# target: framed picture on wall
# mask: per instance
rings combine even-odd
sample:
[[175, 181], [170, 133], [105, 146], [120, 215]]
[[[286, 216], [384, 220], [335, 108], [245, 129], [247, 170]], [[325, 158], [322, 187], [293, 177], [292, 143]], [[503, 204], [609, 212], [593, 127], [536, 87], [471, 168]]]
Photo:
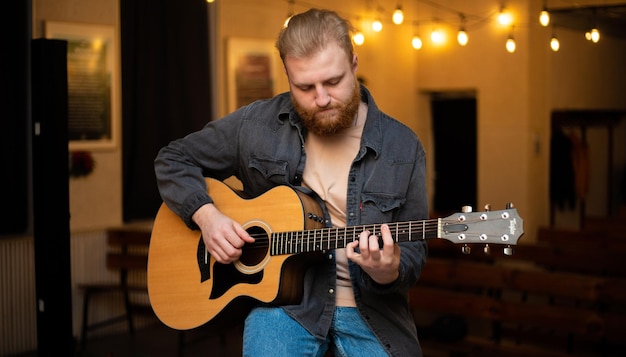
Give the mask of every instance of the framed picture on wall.
[[227, 65], [228, 111], [231, 112], [242, 106], [250, 103], [256, 100], [269, 98], [277, 93], [276, 82], [276, 74], [280, 60], [278, 52], [274, 45], [274, 41], [262, 39], [232, 38], [227, 39]]
[[118, 48], [114, 26], [49, 21], [45, 23], [45, 38], [67, 40], [68, 100], [68, 133], [70, 150], [86, 150], [113, 149], [117, 147], [120, 110], [120, 92], [118, 62]]

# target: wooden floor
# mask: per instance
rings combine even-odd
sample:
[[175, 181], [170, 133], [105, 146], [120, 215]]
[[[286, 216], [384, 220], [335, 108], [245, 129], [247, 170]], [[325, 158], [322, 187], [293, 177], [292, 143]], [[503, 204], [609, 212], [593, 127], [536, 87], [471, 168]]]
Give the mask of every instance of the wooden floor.
[[[134, 337], [127, 333], [93, 337], [87, 341], [84, 351], [77, 351], [74, 357], [198, 357], [202, 356], [229, 357], [241, 357], [241, 327], [236, 327], [225, 330], [221, 336], [212, 332], [208, 332], [201, 329], [186, 332], [183, 334], [185, 341], [182, 351], [179, 349], [180, 333], [159, 323], [136, 330]], [[33, 352], [19, 355], [14, 357], [38, 357], [38, 352]]]
[[137, 331], [134, 336], [126, 335], [106, 337], [88, 342], [84, 352], [78, 353], [77, 356], [84, 357], [193, 357], [218, 356], [222, 357], [241, 356], [241, 331], [239, 327], [231, 328], [220, 333], [201, 329], [183, 332], [184, 343], [181, 351], [179, 348], [181, 335], [179, 331], [173, 330], [157, 322], [157, 324]]

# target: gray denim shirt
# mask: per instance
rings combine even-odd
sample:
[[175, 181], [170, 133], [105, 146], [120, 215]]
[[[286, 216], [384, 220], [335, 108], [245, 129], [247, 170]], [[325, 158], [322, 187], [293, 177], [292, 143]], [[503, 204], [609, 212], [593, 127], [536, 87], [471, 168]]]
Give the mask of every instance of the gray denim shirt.
[[[210, 122], [201, 130], [172, 142], [160, 151], [155, 161], [155, 170], [161, 196], [170, 209], [179, 215], [190, 228], [198, 229], [190, 217], [199, 207], [212, 201], [206, 190], [204, 176], [222, 180], [234, 175], [241, 181], [247, 194], [257, 196], [278, 185], [300, 186], [306, 158], [304, 147], [304, 131], [287, 92], [270, 99], [258, 101], [243, 107], [221, 119]], [[406, 126], [380, 111], [366, 88], [361, 87], [362, 100], [368, 104], [368, 113], [362, 136], [360, 149], [351, 166], [348, 177], [347, 208], [347, 226], [367, 224], [410, 221], [428, 218], [425, 171], [425, 152], [417, 136]], [[408, 289], [416, 283], [427, 255], [426, 243], [422, 242], [402, 242], [401, 247], [400, 276], [395, 282], [383, 286], [376, 283], [356, 264], [348, 262], [356, 302], [360, 313], [391, 356], [422, 356], [408, 301]], [[326, 339], [332, 320], [335, 303], [334, 293], [336, 277], [335, 254], [330, 250], [323, 261], [311, 267], [304, 278], [304, 295], [301, 304], [284, 306], [285, 310], [321, 341]]]

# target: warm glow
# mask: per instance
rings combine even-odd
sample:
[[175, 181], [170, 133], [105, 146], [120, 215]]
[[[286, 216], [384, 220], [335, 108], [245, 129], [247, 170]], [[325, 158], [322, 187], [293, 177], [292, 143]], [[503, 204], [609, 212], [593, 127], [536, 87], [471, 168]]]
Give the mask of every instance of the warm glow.
[[597, 43], [598, 42], [600, 38], [600, 34], [598, 30], [595, 28], [594, 27], [591, 31], [590, 36], [591, 41], [595, 43]]
[[361, 32], [357, 32], [353, 37], [353, 40], [355, 44], [359, 46], [363, 45], [364, 41], [364, 36]]
[[394, 24], [399, 25], [403, 23], [404, 19], [404, 15], [402, 10], [399, 6], [394, 12], [392, 16], [392, 20]]
[[212, 3], [216, 0], [206, 0], [207, 3]]
[[442, 30], [436, 29], [438, 30], [433, 30], [431, 33], [431, 41], [435, 44], [439, 45], [444, 43], [445, 41], [445, 36]]
[[560, 46], [559, 40], [558, 40], [555, 35], [551, 40], [550, 42], [550, 46], [553, 51], [556, 52], [559, 50]]
[[421, 49], [423, 44], [421, 38], [418, 36], [414, 36], [412, 40], [412, 44], [413, 48], [417, 50]]
[[513, 22], [513, 18], [510, 12], [506, 11], [504, 9], [499, 13], [498, 17], [498, 21], [501, 25], [506, 26], [510, 26]]
[[540, 14], [539, 19], [540, 24], [544, 27], [546, 27], [549, 25], [550, 21], [550, 16], [547, 10], [544, 9]]
[[514, 53], [516, 49], [516, 45], [515, 40], [511, 37], [509, 37], [506, 42], [506, 50], [510, 53]]
[[468, 36], [466, 32], [462, 29], [458, 32], [457, 36], [457, 40], [460, 45], [463, 46], [467, 45], [468, 41]]
[[374, 32], [378, 32], [382, 31], [383, 27], [383, 25], [381, 21], [379, 20], [375, 20], [372, 24], [372, 29]]

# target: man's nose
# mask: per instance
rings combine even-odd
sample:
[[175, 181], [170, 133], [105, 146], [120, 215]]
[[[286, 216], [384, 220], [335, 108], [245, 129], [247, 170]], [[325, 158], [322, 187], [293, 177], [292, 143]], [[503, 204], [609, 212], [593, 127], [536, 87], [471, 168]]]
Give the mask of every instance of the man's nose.
[[327, 90], [322, 86], [321, 86], [317, 88], [316, 89], [316, 94], [315, 101], [317, 106], [320, 107], [325, 107], [329, 105], [330, 103], [330, 98], [331, 98]]

